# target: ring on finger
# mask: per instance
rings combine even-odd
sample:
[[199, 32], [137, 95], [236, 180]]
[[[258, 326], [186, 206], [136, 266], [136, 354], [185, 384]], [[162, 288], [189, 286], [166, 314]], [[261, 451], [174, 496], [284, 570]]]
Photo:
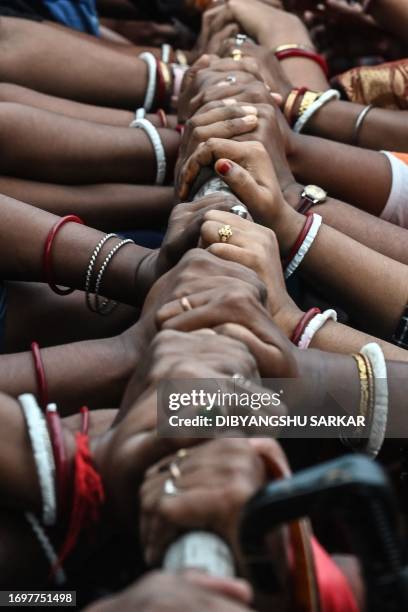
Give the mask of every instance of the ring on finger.
[[181, 471], [179, 466], [177, 462], [175, 461], [174, 461], [170, 463], [169, 467], [169, 471], [173, 480], [174, 481], [175, 481], [180, 478], [181, 474]]
[[237, 81], [237, 78], [233, 75], [228, 75], [225, 80], [232, 85], [233, 83], [234, 85]]
[[164, 495], [173, 496], [177, 495], [179, 492], [174, 482], [171, 478], [169, 478], [165, 481], [163, 491]]
[[230, 212], [244, 219], [247, 219], [248, 215], [248, 210], [246, 206], [244, 204], [240, 203], [235, 205], [231, 207]]
[[230, 225], [223, 225], [218, 231], [218, 232], [221, 242], [225, 243], [229, 241], [229, 240], [233, 235], [233, 233]]
[[243, 53], [242, 53], [241, 49], [237, 48], [232, 50], [231, 56], [234, 61], [241, 61], [243, 57]]
[[182, 297], [180, 300], [181, 308], [182, 306], [183, 311], [189, 311], [193, 310], [193, 308], [190, 302], [187, 297]]

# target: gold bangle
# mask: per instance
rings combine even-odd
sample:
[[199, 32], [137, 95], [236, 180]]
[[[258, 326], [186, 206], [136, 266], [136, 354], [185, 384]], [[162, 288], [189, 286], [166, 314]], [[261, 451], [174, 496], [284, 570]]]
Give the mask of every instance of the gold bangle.
[[273, 54], [279, 53], [284, 51], [300, 49], [306, 51], [310, 51], [315, 52], [315, 49], [312, 47], [308, 47], [308, 46], [296, 43], [291, 43], [287, 44], [284, 44], [280, 45], [273, 49]]
[[322, 94], [321, 92], [307, 91], [303, 96], [301, 103], [299, 107], [298, 118], [302, 116], [308, 109]]
[[[357, 364], [360, 383], [360, 397], [359, 416], [364, 417], [364, 422], [367, 426], [367, 419], [371, 418], [372, 413], [375, 401], [374, 394], [374, 378], [371, 366], [366, 358], [361, 354], [353, 354], [352, 356]], [[360, 433], [362, 428], [358, 427], [355, 433]], [[357, 442], [357, 449], [361, 444], [361, 438]]]
[[285, 103], [284, 108], [284, 115], [290, 125], [291, 120], [291, 116], [294, 104], [298, 95], [298, 90], [292, 90], [289, 94]]

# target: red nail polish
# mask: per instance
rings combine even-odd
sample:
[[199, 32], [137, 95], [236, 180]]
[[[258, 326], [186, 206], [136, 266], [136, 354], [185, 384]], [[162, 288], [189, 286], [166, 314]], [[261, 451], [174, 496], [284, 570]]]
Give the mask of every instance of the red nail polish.
[[221, 163], [217, 166], [217, 172], [222, 175], [225, 176], [232, 168], [232, 164], [226, 161]]

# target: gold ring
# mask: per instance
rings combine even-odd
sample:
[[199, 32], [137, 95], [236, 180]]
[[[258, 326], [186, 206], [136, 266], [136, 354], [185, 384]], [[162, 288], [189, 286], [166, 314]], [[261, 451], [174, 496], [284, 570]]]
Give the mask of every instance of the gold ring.
[[242, 60], [243, 58], [243, 54], [241, 49], [238, 49], [236, 48], [232, 50], [231, 55], [232, 59], [237, 62]]
[[218, 233], [221, 240], [221, 242], [228, 242], [228, 240], [232, 237], [233, 233], [230, 225], [224, 225], [219, 229]]
[[185, 449], [183, 448], [178, 450], [176, 455], [179, 460], [186, 458], [188, 455], [188, 451]]
[[193, 310], [193, 308], [190, 302], [187, 297], [182, 297], [180, 301], [183, 311], [189, 311]]

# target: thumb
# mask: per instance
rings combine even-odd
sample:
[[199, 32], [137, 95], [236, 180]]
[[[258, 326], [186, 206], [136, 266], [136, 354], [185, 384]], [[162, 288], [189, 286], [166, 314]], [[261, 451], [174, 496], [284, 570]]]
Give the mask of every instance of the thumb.
[[236, 163], [228, 159], [221, 159], [216, 162], [214, 167], [216, 172], [230, 188], [237, 198], [249, 208], [253, 208], [260, 195], [260, 188], [249, 172], [244, 168]]

